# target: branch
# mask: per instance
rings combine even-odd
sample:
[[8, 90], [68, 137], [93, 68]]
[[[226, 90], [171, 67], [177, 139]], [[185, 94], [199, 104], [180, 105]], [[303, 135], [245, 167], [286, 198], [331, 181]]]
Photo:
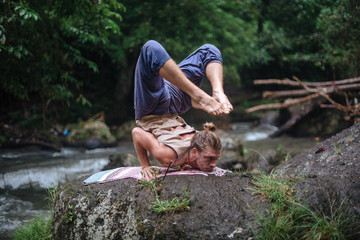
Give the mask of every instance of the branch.
[[318, 97], [321, 95], [317, 93], [301, 98], [293, 99], [289, 99], [287, 100], [283, 103], [278, 103], [266, 104], [260, 105], [246, 109], [246, 112], [249, 113], [260, 110], [271, 109], [275, 109], [286, 108], [300, 103], [305, 102]]
[[[352, 109], [335, 102], [327, 93], [326, 95], [326, 88], [324, 92], [324, 89], [321, 90], [319, 89], [312, 89], [307, 86], [301, 82], [298, 78], [295, 78], [296, 81], [304, 87], [307, 91], [312, 92], [318, 93], [330, 102], [339, 110], [345, 112], [353, 112]], [[338, 87], [336, 86], [332, 86], [332, 93]]]
[[[353, 83], [360, 82], [360, 77], [346, 79], [334, 81], [320, 82], [304, 82], [305, 85], [311, 87], [323, 87], [336, 85], [340, 85]], [[282, 80], [278, 79], [257, 79], [252, 82], [256, 85], [265, 85], [274, 84], [292, 86], [297, 87], [302, 85], [295, 81], [291, 80], [287, 78]], [[297, 77], [293, 77], [294, 79]]]
[[263, 98], [271, 99], [276, 98], [294, 96], [303, 96], [309, 94], [309, 92], [317, 92], [332, 93], [336, 91], [337, 90], [349, 90], [360, 89], [360, 84], [355, 84], [339, 85], [331, 86], [320, 88], [310, 88], [307, 85], [303, 84], [302, 86], [306, 89], [296, 90], [275, 91], [264, 91], [263, 96]]
[[280, 127], [276, 132], [271, 135], [271, 137], [276, 137], [282, 134], [282, 133], [290, 128], [298, 122], [299, 120], [310, 112], [317, 106], [321, 104], [326, 100], [322, 98], [319, 98], [314, 100], [297, 114]]
[[257, 85], [261, 85], [276, 84], [280, 85], [297, 86], [301, 86], [295, 81], [291, 80], [287, 78], [282, 80], [276, 79], [258, 79], [253, 81], [254, 84]]
[[[305, 83], [303, 82], [295, 76], [293, 78], [295, 81], [288, 79], [278, 80], [280, 79], [256, 80], [255, 79], [254, 84], [281, 84], [290, 86], [303, 87], [304, 89], [299, 90], [267, 91], [263, 92], [263, 98], [267, 98], [269, 99], [283, 97], [291, 97], [296, 96], [299, 98], [292, 99], [288, 99], [281, 103], [259, 105], [248, 109], [245, 111], [248, 113], [260, 110], [278, 108], [285, 108], [311, 100], [311, 102], [304, 104], [307, 105], [298, 112], [290, 119], [276, 132], [271, 136], [273, 137], [278, 136], [290, 128], [315, 108], [320, 105], [320, 107], [335, 108], [346, 113], [349, 116], [360, 116], [360, 105], [355, 97], [353, 107], [350, 103], [347, 91], [356, 89], [360, 89], [360, 84], [355, 82], [360, 82], [360, 77], [328, 82], [321, 82]], [[334, 101], [330, 96], [331, 93], [340, 93], [345, 96], [346, 106], [345, 106]], [[332, 104], [324, 104], [325, 100]], [[304, 97], [299, 97], [299, 96], [307, 95]]]

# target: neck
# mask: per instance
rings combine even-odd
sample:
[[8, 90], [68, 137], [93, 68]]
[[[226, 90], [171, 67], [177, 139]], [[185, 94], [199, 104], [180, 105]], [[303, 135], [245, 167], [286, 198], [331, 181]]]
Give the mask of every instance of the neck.
[[181, 158], [180, 157], [176, 163], [176, 165], [179, 165], [179, 169], [182, 170], [187, 170], [192, 168], [196, 168], [197, 165], [196, 164], [192, 159], [192, 156], [189, 149], [188, 151], [183, 154]]
[[198, 168], [196, 161], [193, 156], [190, 152], [190, 151], [189, 149], [187, 156], [187, 160], [186, 164], [188, 164], [192, 167], [190, 168]]
[[173, 165], [175, 166], [179, 165], [188, 164], [189, 162], [189, 155], [188, 151], [184, 153], [181, 156], [176, 159]]

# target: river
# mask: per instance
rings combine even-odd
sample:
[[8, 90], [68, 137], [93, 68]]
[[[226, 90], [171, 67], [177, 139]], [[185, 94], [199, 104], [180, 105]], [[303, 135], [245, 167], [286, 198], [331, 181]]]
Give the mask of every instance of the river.
[[[59, 184], [60, 186], [70, 181], [79, 177], [100, 171], [108, 162], [109, 156], [122, 153], [127, 153], [136, 154], [131, 141], [120, 142], [118, 147], [82, 151], [78, 149], [67, 148], [63, 148], [61, 152], [57, 152], [34, 150], [29, 149], [25, 150], [0, 150], [0, 240], [11, 239], [11, 234], [15, 228], [40, 215], [46, 216], [50, 216], [49, 203], [46, 190]], [[237, 136], [242, 139], [246, 148], [259, 149], [276, 149], [280, 144], [283, 145], [284, 149], [291, 152], [295, 148], [297, 153], [304, 149], [309, 148], [315, 144], [314, 139], [299, 139], [287, 137], [282, 137], [274, 139], [269, 139], [269, 135], [276, 131], [276, 127], [268, 125], [254, 127], [251, 123], [235, 123], [230, 133]]]

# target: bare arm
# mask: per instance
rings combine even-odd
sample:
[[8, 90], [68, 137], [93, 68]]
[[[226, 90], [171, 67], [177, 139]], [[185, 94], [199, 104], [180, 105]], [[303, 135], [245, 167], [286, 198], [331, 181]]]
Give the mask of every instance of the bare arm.
[[158, 142], [154, 135], [142, 129], [142, 128], [137, 127], [132, 130], [132, 134], [134, 146], [138, 156], [142, 168], [144, 179], [147, 180], [154, 178], [154, 176], [147, 152], [150, 152], [158, 162], [162, 165], [166, 167], [169, 165], [171, 160], [175, 160], [176, 156], [175, 151], [171, 148], [163, 144]]

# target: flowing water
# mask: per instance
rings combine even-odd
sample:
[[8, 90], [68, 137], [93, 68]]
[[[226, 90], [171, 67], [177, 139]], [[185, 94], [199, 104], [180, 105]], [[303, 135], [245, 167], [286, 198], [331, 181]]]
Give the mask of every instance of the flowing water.
[[[68, 182], [79, 177], [100, 171], [108, 162], [109, 156], [122, 153], [135, 153], [132, 143], [130, 141], [120, 143], [119, 147], [82, 151], [78, 149], [63, 148], [61, 152], [54, 152], [35, 150], [0, 150], [0, 240], [11, 239], [11, 233], [17, 227], [40, 215], [45, 216], [50, 216], [49, 203], [46, 199], [47, 195], [46, 190], [57, 185], [63, 185]], [[269, 135], [276, 131], [276, 127], [270, 125], [266, 125], [255, 127], [250, 123], [235, 123], [230, 133], [237, 136], [243, 140], [245, 147], [274, 149], [280, 144], [295, 146], [295, 149], [312, 147], [313, 141], [310, 139], [296, 139], [284, 137], [273, 140], [269, 140]]]

